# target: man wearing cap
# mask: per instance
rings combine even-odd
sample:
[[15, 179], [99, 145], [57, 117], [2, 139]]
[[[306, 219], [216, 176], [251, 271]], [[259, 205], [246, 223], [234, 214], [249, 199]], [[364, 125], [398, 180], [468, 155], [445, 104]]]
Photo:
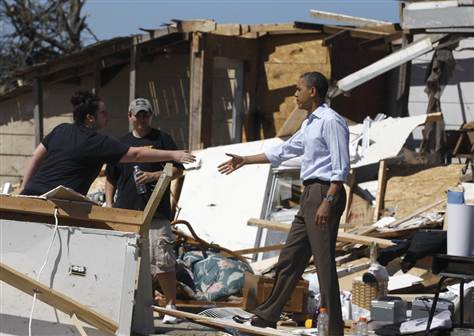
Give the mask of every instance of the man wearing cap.
[[[158, 163], [122, 163], [106, 166], [106, 206], [112, 207], [143, 211], [164, 168], [166, 162]], [[170, 188], [168, 187], [151, 223], [149, 235], [151, 268], [154, 288], [158, 282], [167, 301], [167, 307], [175, 309], [176, 291], [176, 275], [175, 270], [176, 258], [172, 244], [174, 240], [170, 225], [171, 216], [170, 195]], [[124, 143], [136, 147], [147, 147], [165, 150], [176, 150], [177, 146], [170, 135], [151, 126], [153, 113], [152, 107], [149, 101], [143, 98], [137, 98], [130, 103], [128, 115], [129, 121], [132, 127], [132, 131], [119, 139]], [[136, 182], [146, 185], [146, 194], [138, 194], [133, 172], [137, 164], [141, 172]], [[182, 176], [183, 166], [173, 161], [173, 179]], [[175, 318], [165, 315], [163, 322], [168, 323], [175, 323], [179, 321]], [[114, 198], [115, 191], [117, 191], [115, 203]]]

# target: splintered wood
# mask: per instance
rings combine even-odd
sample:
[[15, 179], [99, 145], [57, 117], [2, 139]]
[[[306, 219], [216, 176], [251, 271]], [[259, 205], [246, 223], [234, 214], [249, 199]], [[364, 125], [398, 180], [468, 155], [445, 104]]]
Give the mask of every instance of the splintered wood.
[[[453, 165], [431, 168], [412, 174], [404, 176], [395, 176], [389, 177], [387, 184], [384, 203], [386, 208], [396, 208], [395, 217], [401, 218], [415, 211], [419, 208], [428, 204], [435, 202], [439, 199], [445, 198], [448, 188], [456, 186], [459, 182], [463, 165], [457, 164], [451, 164]], [[431, 210], [433, 211], [442, 210], [444, 206], [444, 203]], [[398, 166], [396, 173], [401, 175]]]

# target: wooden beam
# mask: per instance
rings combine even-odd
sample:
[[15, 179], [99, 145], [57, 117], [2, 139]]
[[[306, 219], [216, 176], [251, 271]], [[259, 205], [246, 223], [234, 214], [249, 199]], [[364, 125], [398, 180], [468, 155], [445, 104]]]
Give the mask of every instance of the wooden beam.
[[97, 60], [94, 64], [94, 70], [93, 74], [94, 86], [92, 92], [97, 95], [100, 95], [101, 83], [102, 80], [101, 75], [102, 62], [101, 60]]
[[251, 254], [256, 253], [273, 251], [282, 249], [285, 245], [286, 244], [277, 244], [273, 245], [260, 247], [252, 248], [238, 250], [232, 251], [240, 255]]
[[275, 31], [290, 31], [295, 30], [295, 26], [293, 22], [289, 23], [271, 24], [259, 24], [249, 25], [249, 32], [259, 32], [259, 33]]
[[291, 227], [291, 224], [287, 224], [261, 219], [254, 218], [250, 218], [247, 223], [248, 226], [254, 226], [264, 228], [269, 230], [285, 232], [289, 232]]
[[212, 71], [213, 67], [212, 56], [207, 48], [206, 43], [207, 35], [200, 33], [193, 33], [192, 38], [190, 54], [190, 83], [189, 126], [189, 149], [193, 150], [211, 146], [212, 132]]
[[345, 15], [336, 13], [317, 10], [311, 9], [310, 11], [310, 15], [317, 18], [327, 19], [342, 22], [349, 23], [353, 24], [357, 26], [387, 26], [392, 27], [394, 23], [385, 21], [369, 19], [360, 17]]
[[338, 91], [333, 93], [330, 98], [333, 98], [343, 92], [347, 92], [384, 73], [394, 68], [428, 52], [433, 50], [435, 43], [446, 35], [441, 34], [428, 36], [427, 37], [410, 44], [403, 48], [347, 76], [341, 79], [337, 83]]
[[241, 324], [228, 319], [224, 319], [212, 318], [201, 315], [180, 311], [173, 309], [168, 309], [156, 306], [153, 306], [153, 309], [158, 312], [172, 316], [187, 319], [193, 322], [221, 330], [237, 330], [243, 332], [247, 334], [255, 335], [270, 336], [288, 336], [288, 332], [285, 332], [270, 328], [262, 328], [256, 327], [249, 325]]
[[345, 242], [349, 243], [360, 244], [369, 246], [373, 243], [376, 243], [379, 247], [383, 248], [395, 245], [394, 243], [389, 240], [385, 239], [377, 238], [366, 236], [345, 232], [339, 232], [338, 235], [337, 240], [341, 242]]
[[71, 316], [74, 314], [81, 320], [108, 334], [115, 334], [118, 328], [118, 323], [101, 314], [56, 290], [17, 271], [3, 263], [0, 263], [0, 280], [25, 293], [32, 296], [36, 293], [39, 300]]
[[381, 212], [384, 206], [384, 201], [387, 182], [386, 173], [387, 170], [386, 165], [386, 161], [382, 159], [379, 163], [378, 180], [378, 185], [376, 197], [376, 203], [375, 205], [373, 221], [376, 222], [380, 218]]
[[39, 145], [43, 138], [43, 91], [42, 84], [39, 78], [33, 78], [33, 100], [34, 106], [33, 111], [34, 117], [35, 139], [35, 146]]
[[129, 81], [129, 103], [135, 99], [136, 97], [136, 78], [137, 56], [137, 42], [136, 38], [133, 38], [132, 46], [130, 50], [130, 60]]
[[81, 336], [88, 336], [83, 327], [81, 323], [78, 319], [75, 313], [71, 315], [71, 321], [72, 321], [76, 328], [79, 332]]
[[324, 46], [328, 46], [338, 41], [352, 37], [351, 36], [351, 34], [349, 30], [342, 30], [323, 39], [322, 41], [322, 45]]
[[[355, 170], [351, 169], [348, 176], [347, 181], [344, 185], [344, 186], [346, 193], [347, 198], [345, 208], [343, 213], [341, 217], [341, 221], [346, 224], [347, 224], [349, 217], [350, 210], [352, 203], [356, 178], [355, 177]], [[345, 230], [351, 226], [346, 227], [339, 225]]]
[[187, 32], [211, 32], [215, 30], [216, 30], [217, 24], [214, 20], [174, 20], [172, 21], [176, 22], [178, 31]]
[[[380, 247], [384, 247], [393, 246], [394, 244], [389, 240], [371, 237], [339, 231], [337, 241], [342, 242], [367, 245], [369, 246], [374, 242]], [[289, 232], [291, 225], [282, 223], [259, 219], [252, 218], [248, 220], [247, 225], [260, 227], [276, 231]]]
[[308, 114], [306, 110], [302, 110], [296, 107], [291, 113], [280, 128], [277, 133], [277, 137], [283, 138], [292, 136], [301, 126], [302, 122], [306, 119]]
[[[123, 224], [123, 228], [127, 227], [127, 232], [131, 232], [138, 233], [142, 222], [142, 212], [130, 210], [114, 208], [107, 208], [93, 205], [89, 203], [61, 200], [49, 200], [38, 198], [20, 196], [0, 195], [0, 212], [5, 213], [35, 215], [52, 217], [55, 209], [58, 208], [58, 218], [73, 219], [90, 222], [104, 222], [114, 226], [114, 229], [120, 230]], [[131, 227], [136, 229], [130, 230]]]
[[167, 163], [164, 168], [163, 171], [156, 184], [152, 194], [149, 199], [143, 212], [142, 219], [142, 231], [145, 230], [148, 232], [149, 226], [158, 206], [161, 201], [163, 196], [171, 181], [173, 173], [172, 169], [173, 167], [172, 163]]

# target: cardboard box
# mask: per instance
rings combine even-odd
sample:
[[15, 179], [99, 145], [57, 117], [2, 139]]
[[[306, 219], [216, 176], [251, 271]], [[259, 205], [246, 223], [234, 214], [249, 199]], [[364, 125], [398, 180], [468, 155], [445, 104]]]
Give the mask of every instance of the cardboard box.
[[[273, 288], [274, 280], [270, 278], [256, 275], [249, 273], [245, 273], [245, 280], [243, 292], [245, 310], [252, 311], [269, 297]], [[304, 280], [300, 280], [297, 284], [283, 310], [284, 312], [299, 313], [306, 313], [306, 304], [307, 300], [309, 283]]]

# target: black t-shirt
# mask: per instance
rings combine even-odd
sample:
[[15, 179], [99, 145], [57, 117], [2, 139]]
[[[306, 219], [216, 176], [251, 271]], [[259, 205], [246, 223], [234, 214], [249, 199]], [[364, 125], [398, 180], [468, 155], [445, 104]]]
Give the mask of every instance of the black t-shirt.
[[122, 143], [115, 138], [105, 135], [99, 133], [95, 130], [88, 128], [83, 125], [69, 124], [61, 124], [54, 128], [41, 142], [47, 150], [47, 155], [37, 171], [27, 183], [22, 193], [26, 195], [40, 195], [60, 185], [70, 188], [86, 196], [86, 194], [95, 179], [99, 173], [101, 168], [104, 163], [117, 163], [125, 155], [129, 148], [126, 144]]
[[[166, 162], [156, 162], [154, 163], [120, 163], [112, 165], [107, 165], [106, 171], [106, 175], [109, 181], [116, 186], [117, 194], [116, 202], [114, 203], [114, 207], [143, 211], [147, 203], [157, 182], [146, 184], [147, 190], [146, 194], [140, 195], [138, 194], [135, 181], [133, 175], [133, 166], [138, 165], [140, 170], [150, 172], [163, 171]], [[124, 143], [130, 146], [137, 147], [147, 147], [164, 150], [177, 150], [177, 147], [170, 135], [160, 130], [152, 129], [149, 134], [142, 138], [136, 138], [131, 132], [119, 139]], [[161, 215], [171, 220], [170, 193], [170, 188], [168, 187], [157, 209], [156, 215]], [[178, 168], [183, 169], [181, 164], [173, 162], [173, 165]]]

